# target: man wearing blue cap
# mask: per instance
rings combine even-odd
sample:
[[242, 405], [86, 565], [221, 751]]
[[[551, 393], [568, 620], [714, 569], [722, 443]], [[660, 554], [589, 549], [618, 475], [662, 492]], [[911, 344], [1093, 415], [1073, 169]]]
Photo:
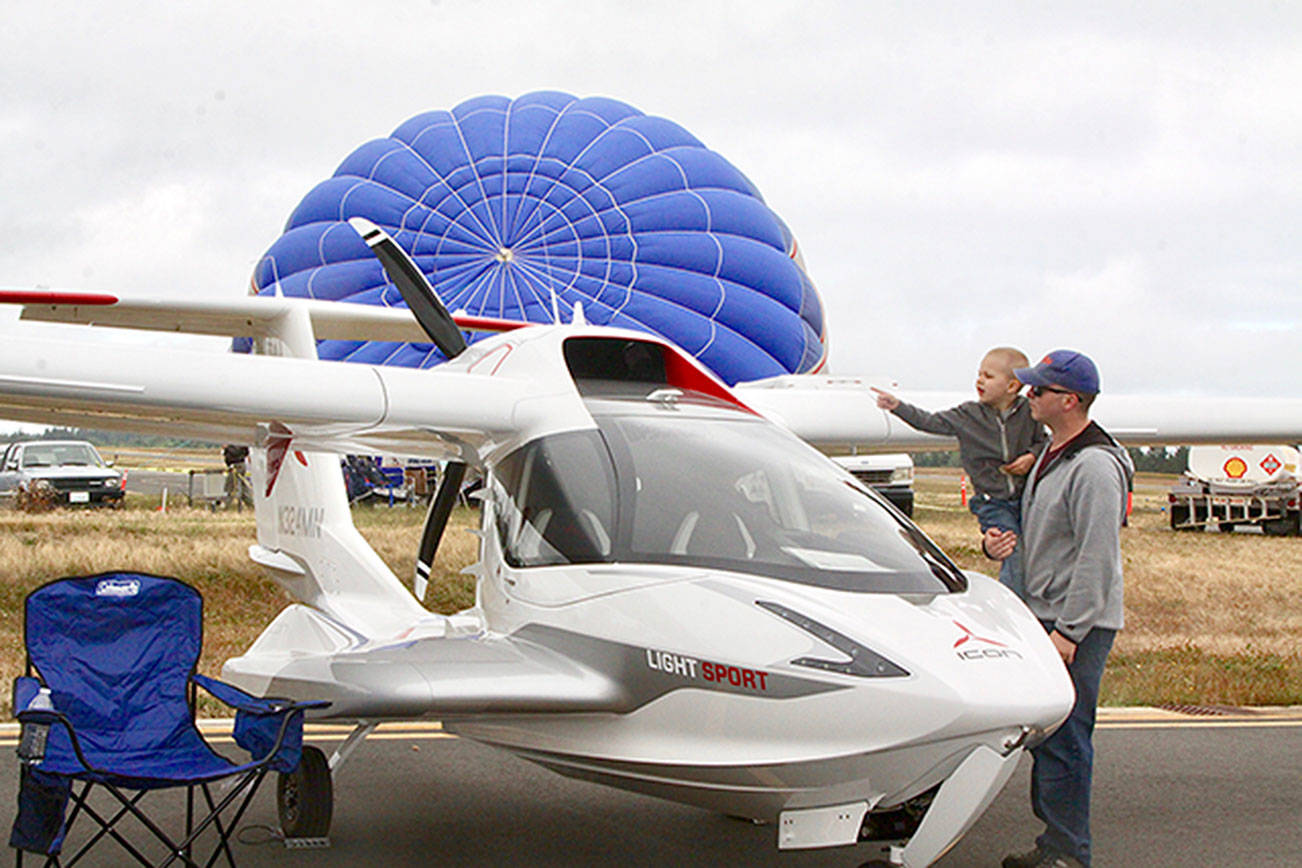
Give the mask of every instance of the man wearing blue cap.
[[[1067, 720], [1052, 736], [1033, 750], [1031, 797], [1034, 814], [1046, 824], [1032, 851], [1005, 857], [1002, 868], [1075, 868], [1090, 865], [1090, 794], [1093, 756], [1092, 739], [1100, 683], [1106, 658], [1123, 620], [1120, 528], [1124, 523], [1133, 465], [1124, 449], [1089, 417], [1089, 409], [1099, 391], [1098, 369], [1086, 355], [1070, 350], [1053, 350], [1034, 368], [1016, 369], [1015, 376], [1028, 386], [1032, 417], [1049, 428], [1052, 439], [1029, 473], [1022, 501], [1022, 546], [1027, 605], [1041, 621], [1069, 671], [1076, 691], [1076, 702]], [[1000, 560], [1011, 555], [1017, 540], [1013, 533], [992, 528], [983, 536], [983, 548], [989, 557]]]

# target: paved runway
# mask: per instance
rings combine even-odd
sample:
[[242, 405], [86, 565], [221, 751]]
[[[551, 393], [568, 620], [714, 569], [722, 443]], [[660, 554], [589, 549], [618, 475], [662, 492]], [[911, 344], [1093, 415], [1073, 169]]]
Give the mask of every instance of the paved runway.
[[[777, 851], [774, 830], [695, 809], [562, 778], [503, 753], [426, 728], [416, 731], [380, 731], [359, 748], [338, 775], [331, 849], [289, 851], [276, 842], [236, 845], [238, 863], [251, 866], [598, 865], [665, 866], [856, 866], [875, 855], [868, 846], [799, 852]], [[1279, 714], [1200, 718], [1165, 713], [1111, 712], [1098, 732], [1095, 806], [1096, 866], [1302, 865], [1302, 708]], [[1027, 803], [1029, 760], [1024, 760], [1017, 774], [973, 830], [937, 865], [949, 868], [997, 865], [1003, 852], [1029, 844], [1036, 828]], [[257, 824], [275, 825], [274, 783], [258, 796], [244, 824], [246, 837], [258, 838]], [[0, 771], [0, 791], [14, 793], [17, 761], [10, 759]], [[101, 844], [94, 865], [123, 865], [113, 845]], [[309, 738], [329, 751], [337, 742], [318, 733]], [[13, 744], [12, 730], [0, 737], [0, 746]]]
[[127, 472], [127, 488], [129, 492], [159, 496], [165, 486], [169, 491], [169, 498], [177, 498], [177, 502], [183, 502], [188, 489], [189, 475], [185, 472], [132, 469]]

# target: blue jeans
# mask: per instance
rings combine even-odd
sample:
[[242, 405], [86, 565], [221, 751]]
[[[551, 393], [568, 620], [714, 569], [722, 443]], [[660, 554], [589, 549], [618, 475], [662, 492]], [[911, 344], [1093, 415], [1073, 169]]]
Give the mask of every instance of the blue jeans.
[[[1068, 670], [1076, 692], [1075, 703], [1067, 720], [1051, 737], [1032, 750], [1033, 762], [1031, 789], [1031, 801], [1035, 815], [1045, 823], [1045, 832], [1035, 840], [1041, 849], [1073, 857], [1089, 867], [1091, 859], [1090, 832], [1090, 802], [1093, 756], [1092, 740], [1100, 683], [1106, 660], [1116, 634], [1115, 630], [1094, 627], [1077, 646], [1074, 660]], [[1052, 631], [1053, 623], [1045, 623], [1046, 630]]]
[[1022, 560], [1021, 529], [1021, 505], [1018, 499], [1005, 500], [995, 498], [982, 494], [977, 494], [969, 502], [969, 510], [977, 517], [982, 533], [992, 527], [1015, 532], [1018, 536], [1018, 541], [1013, 553], [1001, 563], [999, 581], [1011, 590], [1021, 599], [1026, 599]]

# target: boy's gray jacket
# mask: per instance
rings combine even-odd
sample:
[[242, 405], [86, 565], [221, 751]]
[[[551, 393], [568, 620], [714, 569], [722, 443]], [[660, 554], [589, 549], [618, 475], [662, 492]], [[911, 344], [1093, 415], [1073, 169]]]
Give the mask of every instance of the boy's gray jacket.
[[1032, 419], [1028, 401], [1020, 394], [1004, 413], [977, 401], [969, 401], [945, 410], [930, 412], [902, 401], [892, 412], [910, 426], [925, 432], [957, 437], [961, 461], [977, 493], [1004, 500], [1014, 499], [1020, 495], [1026, 477], [1012, 476], [999, 470], [1000, 466], [1027, 452], [1033, 452], [1048, 439], [1044, 427]]
[[1134, 471], [1129, 455], [1100, 426], [1091, 422], [1048, 467], [1043, 476], [1035, 480], [1049, 450], [1041, 454], [1029, 475], [1022, 502], [1022, 550], [1028, 606], [1040, 620], [1052, 622], [1058, 632], [1077, 643], [1094, 627], [1121, 629], [1124, 623], [1120, 529], [1126, 518], [1127, 496]]

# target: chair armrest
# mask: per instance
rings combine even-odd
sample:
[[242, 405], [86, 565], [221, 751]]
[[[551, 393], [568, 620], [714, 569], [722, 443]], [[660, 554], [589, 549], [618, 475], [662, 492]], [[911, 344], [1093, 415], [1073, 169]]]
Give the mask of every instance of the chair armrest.
[[13, 701], [14, 716], [22, 723], [32, 723], [49, 725], [61, 721], [62, 715], [55, 709], [30, 709], [30, 705], [42, 686], [38, 678], [31, 676], [20, 676], [14, 680], [12, 701]]
[[275, 715], [294, 710], [326, 707], [331, 704], [327, 701], [294, 701], [286, 698], [268, 697], [256, 697], [234, 686], [200, 674], [194, 674], [191, 680], [229, 707], [253, 714], [266, 714]]
[[20, 676], [14, 679], [11, 698], [13, 714], [17, 718], [20, 712], [26, 709], [39, 690], [40, 686], [40, 680], [33, 676]]
[[42, 686], [38, 678], [31, 676], [20, 676], [14, 679], [12, 698], [14, 706], [14, 716], [23, 724], [31, 723], [49, 725], [59, 724], [67, 731], [71, 746], [78, 761], [86, 770], [97, 773], [105, 773], [103, 770], [91, 764], [83, 753], [77, 733], [71, 721], [56, 708], [49, 710], [32, 710], [27, 708]]
[[236, 743], [250, 754], [256, 763], [268, 763], [277, 771], [290, 772], [297, 767], [301, 751], [303, 711], [307, 709], [328, 707], [330, 703], [325, 701], [306, 701], [300, 702], [279, 698], [259, 698], [223, 682], [197, 674], [192, 677], [195, 683], [229, 706], [236, 709], [233, 736]]

